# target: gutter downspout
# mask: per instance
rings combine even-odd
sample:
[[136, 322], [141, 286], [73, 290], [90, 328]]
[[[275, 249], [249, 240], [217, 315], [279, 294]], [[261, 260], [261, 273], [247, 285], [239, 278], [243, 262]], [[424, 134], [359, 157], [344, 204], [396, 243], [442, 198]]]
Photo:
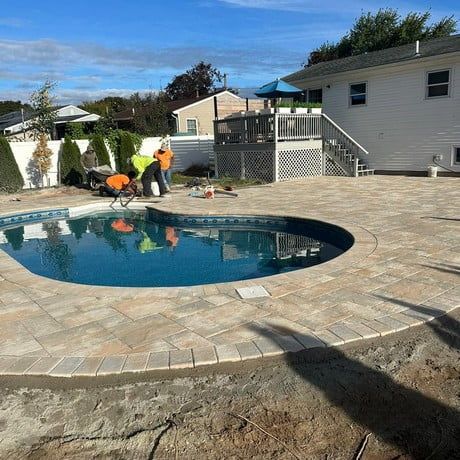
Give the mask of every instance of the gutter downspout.
[[180, 132], [180, 119], [178, 115], [176, 113], [172, 112], [171, 113], [172, 117], [175, 119], [176, 131], [176, 133]]

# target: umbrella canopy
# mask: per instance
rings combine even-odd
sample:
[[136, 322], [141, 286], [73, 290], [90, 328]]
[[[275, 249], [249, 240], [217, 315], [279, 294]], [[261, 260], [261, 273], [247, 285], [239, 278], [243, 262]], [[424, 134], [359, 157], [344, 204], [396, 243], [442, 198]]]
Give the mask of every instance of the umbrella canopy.
[[302, 90], [279, 79], [267, 84], [258, 89], [254, 94], [259, 97], [269, 99], [275, 98], [290, 97], [302, 93]]

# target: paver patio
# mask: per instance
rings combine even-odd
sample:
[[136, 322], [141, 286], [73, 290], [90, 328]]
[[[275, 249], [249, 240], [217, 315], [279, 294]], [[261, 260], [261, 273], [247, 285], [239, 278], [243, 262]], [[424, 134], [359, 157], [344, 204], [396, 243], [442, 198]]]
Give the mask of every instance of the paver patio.
[[[460, 217], [458, 212], [460, 199], [460, 179], [376, 176], [363, 178], [319, 177], [239, 190], [239, 198], [217, 195], [213, 201], [188, 197], [186, 189], [176, 189], [170, 199], [155, 199], [149, 204], [167, 212], [230, 215], [237, 214], [294, 216], [322, 220], [340, 225], [350, 231], [356, 239], [354, 246], [343, 255], [324, 264], [284, 274], [247, 281], [180, 288], [115, 288], [86, 286], [60, 282], [33, 275], [0, 250], [0, 374], [69, 376], [76, 375], [95, 375], [171, 368], [176, 369], [269, 356], [311, 347], [336, 345], [386, 334], [420, 324], [457, 308], [460, 303]], [[37, 194], [34, 198], [26, 194], [19, 202], [3, 197], [0, 216], [31, 210], [75, 206], [109, 201], [85, 194], [49, 196]], [[271, 296], [241, 299], [236, 289], [247, 286], [262, 286]]]

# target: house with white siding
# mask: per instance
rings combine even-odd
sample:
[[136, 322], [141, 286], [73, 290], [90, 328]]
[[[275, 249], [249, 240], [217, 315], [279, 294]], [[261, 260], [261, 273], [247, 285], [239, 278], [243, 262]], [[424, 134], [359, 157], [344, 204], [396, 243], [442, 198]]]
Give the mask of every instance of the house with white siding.
[[[35, 116], [33, 112], [15, 111], [0, 116], [0, 134], [8, 138], [9, 141], [30, 141], [35, 139], [35, 134], [31, 128], [31, 124]], [[55, 110], [54, 130], [51, 134], [51, 139], [60, 139], [65, 136], [67, 126], [72, 123], [79, 123], [88, 125], [92, 125], [100, 119], [100, 115], [90, 113], [73, 105], [69, 105], [60, 107]]]
[[322, 103], [323, 113], [332, 120], [367, 151], [366, 164], [377, 172], [396, 173], [426, 173], [428, 165], [438, 165], [439, 171], [460, 173], [460, 34], [448, 37], [430, 40], [317, 64], [286, 76], [282, 79], [304, 90], [307, 101]]

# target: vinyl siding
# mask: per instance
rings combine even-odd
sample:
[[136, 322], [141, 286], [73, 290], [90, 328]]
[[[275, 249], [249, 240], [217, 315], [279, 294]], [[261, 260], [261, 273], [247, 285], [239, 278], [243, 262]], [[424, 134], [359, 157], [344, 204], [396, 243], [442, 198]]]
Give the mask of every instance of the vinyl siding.
[[[443, 155], [441, 163], [450, 169], [460, 171], [460, 165], [452, 165], [452, 145], [460, 145], [460, 56], [452, 56], [448, 58], [426, 60], [418, 63], [404, 66], [385, 68], [376, 68], [325, 78], [321, 83], [323, 87], [323, 111], [370, 152], [364, 159], [371, 168], [379, 170], [395, 170], [418, 171], [426, 170], [428, 165], [433, 163], [433, 156], [439, 154]], [[435, 99], [425, 99], [426, 71], [451, 69], [450, 97]], [[367, 104], [363, 106], [349, 106], [349, 83], [367, 81]], [[312, 82], [299, 82], [302, 88], [313, 87]]]

